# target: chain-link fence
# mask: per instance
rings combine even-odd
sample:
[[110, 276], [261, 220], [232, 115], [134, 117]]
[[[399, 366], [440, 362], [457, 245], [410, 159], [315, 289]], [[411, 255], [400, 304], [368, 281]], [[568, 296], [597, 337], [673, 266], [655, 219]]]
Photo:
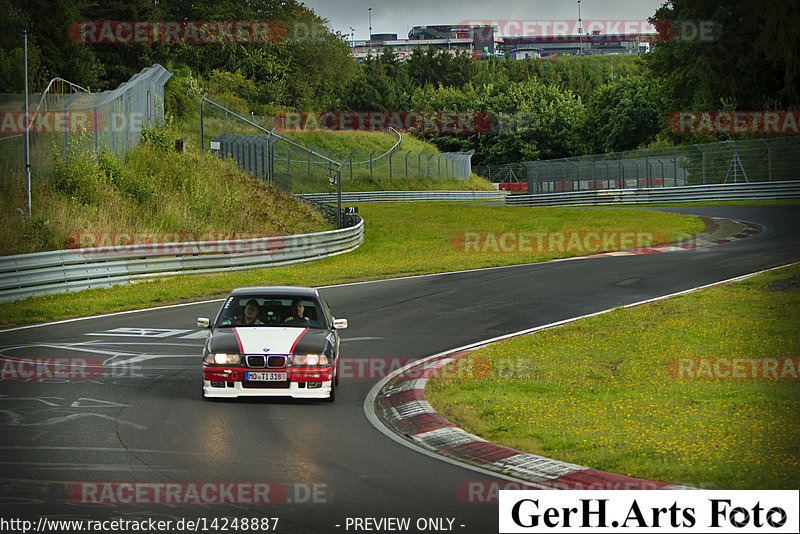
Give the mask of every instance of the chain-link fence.
[[[383, 132], [395, 136], [395, 144], [379, 149], [347, 148], [324, 148], [309, 146], [274, 131], [271, 118], [239, 113], [204, 97], [201, 112], [201, 127], [204, 146], [209, 147], [221, 157], [234, 159], [242, 168], [290, 193], [318, 193], [330, 191], [336, 184], [336, 175], [339, 171], [344, 188], [357, 188], [362, 184], [399, 180], [426, 179], [442, 180], [451, 179], [469, 179], [472, 171], [471, 158], [474, 151], [462, 153], [442, 153], [403, 150], [402, 136], [392, 128]], [[346, 145], [348, 140], [342, 136], [341, 144]]]
[[[532, 161], [490, 166], [476, 166], [473, 171], [496, 183], [526, 182], [528, 193], [547, 193], [565, 191], [676, 186], [724, 183], [758, 182], [792, 180], [800, 179], [800, 136], [725, 142], [640, 150], [548, 160]], [[512, 191], [516, 188], [500, 186]]]
[[27, 128], [32, 180], [46, 178], [51, 170], [56, 156], [65, 157], [70, 151], [97, 150], [106, 146], [119, 156], [131, 150], [138, 143], [143, 125], [152, 126], [163, 123], [164, 105], [163, 86], [172, 74], [160, 65], [156, 64], [141, 71], [114, 90], [92, 93], [63, 80], [54, 80], [44, 92], [30, 95], [28, 101], [28, 118], [24, 114], [24, 95], [0, 95], [0, 167], [4, 180], [22, 179], [25, 165], [24, 142]]
[[[400, 142], [388, 150], [349, 149], [334, 149], [312, 148], [314, 152], [323, 155], [330, 160], [343, 163], [342, 178], [344, 186], [365, 182], [403, 180], [422, 178], [439, 180], [454, 179], [469, 179], [471, 171], [471, 153], [440, 153], [402, 150]], [[319, 185], [314, 183], [312, 170], [313, 156], [287, 143], [279, 141], [276, 146], [275, 157], [275, 167], [283, 182], [291, 181], [291, 191], [296, 192], [320, 192]], [[325, 166], [324, 162], [318, 163]]]

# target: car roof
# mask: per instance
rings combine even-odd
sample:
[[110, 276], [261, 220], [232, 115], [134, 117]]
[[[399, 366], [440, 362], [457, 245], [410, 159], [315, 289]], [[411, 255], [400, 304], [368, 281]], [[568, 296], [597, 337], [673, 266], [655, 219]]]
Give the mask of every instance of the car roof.
[[318, 293], [315, 288], [292, 286], [254, 286], [252, 287], [242, 287], [234, 289], [229, 296], [240, 296], [244, 295], [251, 296], [262, 296], [309, 297], [317, 297]]

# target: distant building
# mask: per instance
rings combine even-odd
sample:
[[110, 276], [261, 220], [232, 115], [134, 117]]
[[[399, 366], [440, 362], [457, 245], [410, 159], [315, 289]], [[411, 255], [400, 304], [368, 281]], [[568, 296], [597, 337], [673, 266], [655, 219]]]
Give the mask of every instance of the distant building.
[[397, 34], [373, 34], [369, 41], [352, 41], [352, 53], [357, 60], [361, 61], [372, 55], [379, 55], [386, 46], [392, 48], [401, 59], [407, 59], [415, 48], [426, 50], [430, 47], [455, 54], [465, 52], [470, 54], [473, 59], [485, 59], [489, 57], [508, 57], [512, 59], [545, 58], [567, 55], [582, 55], [641, 54], [649, 51], [649, 44], [653, 34], [637, 33], [618, 35], [603, 35], [596, 31], [591, 34], [563, 36], [499, 37], [497, 28], [493, 26], [443, 25], [416, 26], [408, 33], [408, 39], [397, 39]]
[[515, 60], [522, 59], [537, 59], [542, 57], [542, 50], [538, 48], [516, 48], [510, 51], [510, 58]]

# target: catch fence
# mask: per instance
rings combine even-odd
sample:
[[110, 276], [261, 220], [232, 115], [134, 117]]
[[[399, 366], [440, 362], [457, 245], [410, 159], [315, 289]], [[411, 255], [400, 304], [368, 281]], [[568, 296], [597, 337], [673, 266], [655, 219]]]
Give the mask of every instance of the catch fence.
[[349, 148], [354, 139], [346, 136], [347, 132], [328, 132], [328, 142], [333, 136], [341, 134], [341, 148], [321, 148], [313, 146], [314, 134], [294, 136], [277, 133], [270, 117], [241, 114], [204, 97], [203, 102], [211, 105], [201, 107], [201, 131], [204, 147], [208, 147], [221, 158], [232, 158], [242, 168], [290, 193], [329, 193], [339, 176], [344, 186], [358, 188], [360, 184], [420, 179], [445, 180], [449, 179], [468, 180], [472, 172], [471, 159], [474, 151], [459, 153], [438, 153], [403, 149], [401, 134], [392, 128], [383, 132], [395, 136], [393, 144], [380, 149]]
[[5, 180], [22, 180], [25, 168], [25, 132], [27, 129], [32, 180], [47, 178], [58, 156], [64, 159], [70, 152], [95, 151], [105, 146], [121, 157], [137, 145], [143, 127], [164, 124], [164, 85], [172, 74], [156, 63], [136, 74], [114, 90], [92, 93], [81, 87], [61, 79], [54, 79], [43, 92], [30, 95], [28, 99], [28, 117], [24, 113], [24, 95], [0, 95], [0, 171]]
[[[533, 194], [612, 189], [671, 187], [698, 185], [796, 180], [800, 177], [800, 135], [752, 140], [728, 141], [713, 143], [648, 149], [538, 161], [529, 161], [493, 166], [476, 166], [474, 171], [509, 190], [518, 190]], [[518, 187], [502, 185], [518, 183]]]

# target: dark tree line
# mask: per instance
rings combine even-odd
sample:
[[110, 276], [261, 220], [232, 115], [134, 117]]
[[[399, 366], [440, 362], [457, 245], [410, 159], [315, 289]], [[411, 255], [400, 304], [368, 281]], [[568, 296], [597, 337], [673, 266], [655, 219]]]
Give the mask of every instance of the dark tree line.
[[[323, 20], [297, 0], [0, 0], [3, 18], [0, 22], [0, 92], [22, 92], [22, 29], [29, 30], [31, 90], [40, 90], [49, 79], [57, 75], [96, 91], [114, 87], [144, 67], [158, 61], [177, 74], [170, 82], [168, 104], [177, 115], [195, 110], [191, 97], [205, 90], [224, 95], [244, 108], [260, 113], [284, 110], [435, 110], [484, 112], [493, 118], [489, 131], [427, 135], [444, 150], [476, 149], [475, 163], [497, 163], [631, 149], [652, 144], [667, 145], [718, 140], [719, 136], [678, 135], [668, 131], [665, 118], [675, 110], [792, 110], [799, 106], [800, 3], [781, 0], [748, 1], [672, 0], [654, 14], [654, 19], [673, 21], [713, 21], [721, 31], [710, 40], [679, 38], [653, 43], [651, 52], [642, 56], [577, 57], [514, 61], [495, 58], [476, 62], [467, 54], [455, 55], [430, 49], [417, 49], [403, 62], [389, 48], [360, 64], [353, 61], [345, 38], [327, 31]], [[152, 20], [175, 21], [229, 20], [279, 20], [286, 30], [285, 39], [263, 44], [81, 44], [68, 39], [69, 24], [84, 20]]]

